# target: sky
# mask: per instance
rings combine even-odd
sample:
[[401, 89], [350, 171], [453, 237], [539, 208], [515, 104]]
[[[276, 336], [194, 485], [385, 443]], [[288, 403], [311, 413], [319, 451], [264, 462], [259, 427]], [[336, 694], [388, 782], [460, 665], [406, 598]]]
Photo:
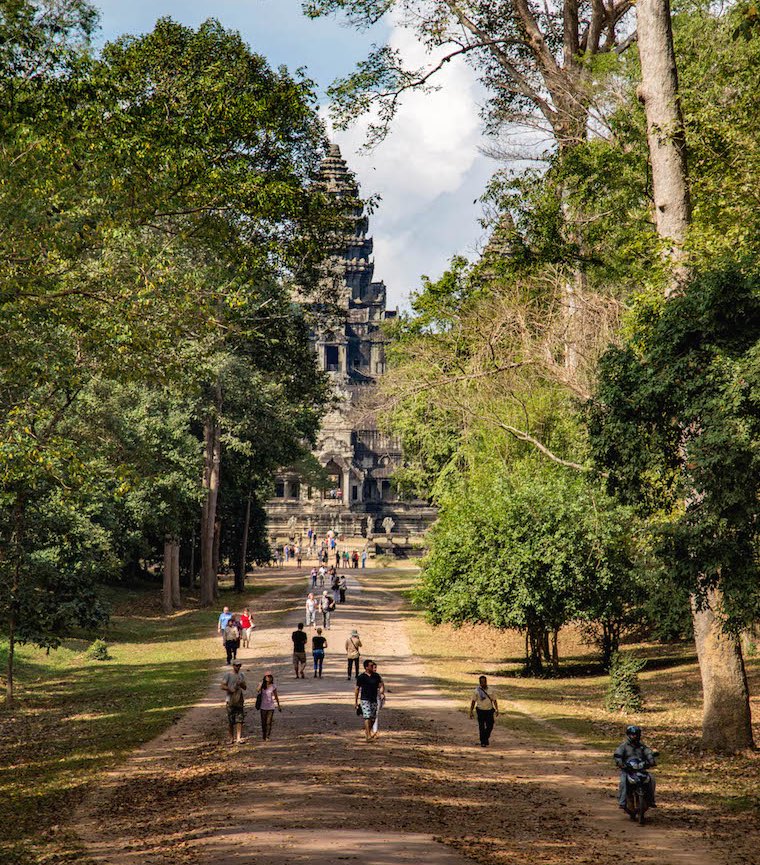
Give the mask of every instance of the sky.
[[[356, 174], [364, 197], [379, 195], [380, 205], [371, 218], [370, 231], [375, 241], [375, 279], [386, 282], [389, 307], [407, 307], [410, 292], [419, 289], [421, 274], [437, 278], [454, 254], [474, 255], [484, 241], [478, 199], [497, 165], [478, 150], [483, 143], [479, 116], [480, 88], [471, 70], [463, 64], [450, 63], [440, 76], [441, 91], [428, 94], [412, 94], [406, 99], [385, 141], [369, 152], [363, 149], [367, 121], [360, 121], [347, 132], [334, 132], [331, 137], [338, 143], [349, 166]], [[267, 58], [271, 66], [303, 67], [320, 89], [323, 116], [327, 117], [325, 90], [334, 78], [348, 74], [374, 43], [391, 42], [411, 65], [419, 66], [431, 60], [411, 34], [388, 19], [368, 32], [357, 32], [336, 19], [309, 20], [302, 14], [299, 0], [94, 0], [101, 11], [101, 43], [125, 33], [141, 33], [150, 30], [158, 17], [169, 16], [192, 27], [213, 16], [226, 27], [239, 31], [251, 48]]]

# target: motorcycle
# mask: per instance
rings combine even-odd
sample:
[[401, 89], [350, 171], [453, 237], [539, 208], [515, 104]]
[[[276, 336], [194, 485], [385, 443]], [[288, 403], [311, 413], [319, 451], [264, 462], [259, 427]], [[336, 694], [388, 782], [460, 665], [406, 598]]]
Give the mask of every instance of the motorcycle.
[[623, 768], [626, 778], [626, 803], [625, 810], [633, 821], [637, 821], [642, 826], [645, 822], [645, 814], [651, 804], [652, 798], [652, 780], [645, 762], [635, 758], [629, 758]]

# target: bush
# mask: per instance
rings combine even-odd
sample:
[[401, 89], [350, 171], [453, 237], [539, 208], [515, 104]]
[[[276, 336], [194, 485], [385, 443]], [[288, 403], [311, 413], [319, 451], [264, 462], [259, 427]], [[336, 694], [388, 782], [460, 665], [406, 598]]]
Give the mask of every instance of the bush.
[[105, 641], [101, 639], [97, 639], [89, 646], [85, 653], [87, 660], [104, 661], [111, 660], [112, 658], [108, 651], [108, 647]]
[[647, 661], [633, 655], [616, 652], [612, 657], [610, 665], [610, 679], [605, 702], [605, 708], [609, 711], [619, 711], [625, 713], [640, 711], [643, 705], [638, 675], [645, 667]]

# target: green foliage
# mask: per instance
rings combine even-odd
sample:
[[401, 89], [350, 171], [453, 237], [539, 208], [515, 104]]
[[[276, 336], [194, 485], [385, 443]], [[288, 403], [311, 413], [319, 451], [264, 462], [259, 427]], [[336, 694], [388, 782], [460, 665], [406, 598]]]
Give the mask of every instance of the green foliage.
[[646, 660], [637, 657], [629, 653], [617, 652], [612, 657], [611, 662], [608, 688], [605, 699], [605, 708], [611, 712], [631, 713], [640, 711], [643, 707], [643, 703], [638, 675], [646, 667]]
[[607, 352], [601, 361], [599, 388], [590, 415], [591, 442], [597, 462], [609, 472], [609, 489], [654, 517], [654, 553], [677, 585], [700, 596], [707, 588], [719, 585], [724, 595], [729, 623], [738, 628], [754, 616], [758, 608], [758, 494], [760, 490], [760, 458], [757, 447], [760, 434], [760, 280], [755, 269], [728, 265], [695, 275], [685, 292], [656, 309], [644, 305], [628, 326], [626, 343]]
[[120, 38], [93, 57], [86, 42], [96, 19], [92, 7], [76, 0], [33, 2], [0, 3], [3, 67], [0, 73], [0, 221], [0, 417], [0, 613], [19, 639], [53, 647], [69, 629], [103, 621], [95, 587], [142, 557], [153, 557], [167, 534], [188, 536], [201, 499], [201, 425], [209, 411], [209, 392], [220, 383], [225, 399], [221, 418], [225, 454], [243, 459], [246, 490], [262, 489], [267, 468], [299, 456], [314, 433], [325, 386], [309, 350], [307, 322], [289, 287], [294, 281], [306, 290], [314, 283], [326, 240], [340, 222], [336, 207], [313, 182], [324, 138], [309, 80], [272, 69], [236, 35], [210, 20], [195, 30], [163, 18], [144, 36]]
[[440, 518], [431, 531], [431, 552], [426, 559], [416, 600], [427, 608], [432, 622], [483, 622], [499, 628], [517, 628], [527, 634], [528, 667], [538, 673], [546, 657], [544, 651], [545, 635], [573, 621], [606, 622], [610, 627], [623, 622], [638, 602], [638, 575], [630, 540], [632, 515], [579, 475], [557, 468], [548, 468], [528, 459], [507, 468], [485, 459], [472, 469], [442, 502]]
[[85, 656], [88, 660], [99, 661], [105, 661], [112, 660], [112, 657], [109, 653], [107, 643], [101, 639], [97, 639], [86, 649]]

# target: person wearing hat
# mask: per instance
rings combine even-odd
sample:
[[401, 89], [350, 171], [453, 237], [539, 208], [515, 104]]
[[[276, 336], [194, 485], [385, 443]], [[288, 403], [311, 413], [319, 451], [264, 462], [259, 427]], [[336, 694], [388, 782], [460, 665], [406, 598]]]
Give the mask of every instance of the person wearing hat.
[[227, 694], [226, 703], [229, 731], [229, 744], [242, 743], [243, 739], [242, 733], [244, 718], [244, 693], [247, 688], [246, 679], [241, 669], [242, 661], [236, 658], [232, 662], [233, 671], [225, 674], [220, 687]]
[[358, 632], [355, 628], [346, 642], [345, 647], [347, 655], [348, 670], [347, 671], [347, 680], [351, 680], [352, 676], [352, 665], [355, 665], [355, 676], [359, 677], [359, 671], [360, 649], [362, 645]]

